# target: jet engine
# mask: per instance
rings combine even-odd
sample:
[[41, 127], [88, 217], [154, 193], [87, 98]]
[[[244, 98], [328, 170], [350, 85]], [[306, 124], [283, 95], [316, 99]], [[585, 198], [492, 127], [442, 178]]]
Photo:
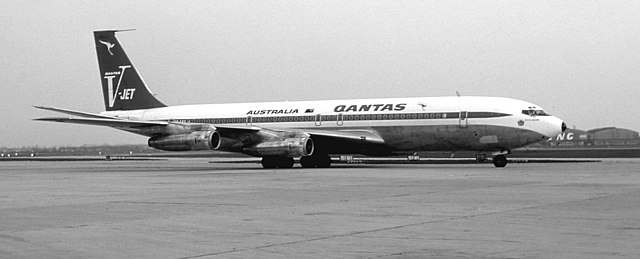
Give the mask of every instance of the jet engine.
[[313, 154], [314, 148], [314, 144], [311, 138], [307, 137], [296, 137], [285, 139], [258, 143], [255, 145], [243, 148], [242, 152], [249, 155], [266, 157], [264, 156], [277, 156], [292, 157], [309, 156]]
[[210, 150], [215, 150], [231, 152], [239, 152], [254, 156], [264, 157], [269, 156], [294, 157], [309, 156], [313, 154], [315, 146], [312, 140], [308, 134], [296, 132], [278, 132], [264, 131], [236, 136], [222, 136], [218, 131], [212, 130], [205, 131], [196, 131], [189, 133], [158, 136], [150, 138], [148, 142], [149, 146], [160, 150], [173, 151]]
[[221, 136], [219, 132], [215, 131], [211, 136], [211, 144], [213, 149], [222, 151], [235, 152], [242, 152], [242, 148], [243, 144], [240, 140], [232, 138], [224, 137]]
[[148, 140], [148, 145], [151, 147], [162, 150], [171, 151], [181, 151], [200, 150], [215, 149], [211, 142], [212, 136], [217, 132], [211, 131], [196, 131], [191, 133], [185, 134], [179, 134], [159, 136], [153, 137]]
[[297, 132], [276, 132], [262, 130], [264, 131], [248, 133], [229, 137], [222, 136], [219, 132], [213, 132], [210, 140], [212, 148], [216, 150], [232, 152], [239, 152], [250, 155], [262, 157], [269, 156], [294, 157], [308, 156], [314, 153], [314, 143], [308, 134]]

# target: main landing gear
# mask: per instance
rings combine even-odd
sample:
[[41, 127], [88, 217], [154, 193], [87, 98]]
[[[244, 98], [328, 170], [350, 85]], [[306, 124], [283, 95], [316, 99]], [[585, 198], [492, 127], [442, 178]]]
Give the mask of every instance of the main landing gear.
[[300, 159], [300, 163], [303, 168], [329, 168], [331, 164], [331, 157], [328, 155], [318, 155], [314, 154], [314, 155], [302, 157]]
[[[288, 168], [292, 168], [294, 165], [294, 159], [291, 157], [271, 156], [267, 156], [262, 158], [261, 163], [263, 168], [267, 169]], [[300, 157], [300, 163], [303, 168], [329, 168], [331, 164], [331, 157], [328, 155], [314, 155], [310, 156]]]
[[284, 168], [292, 168], [294, 164], [294, 159], [291, 157], [268, 156], [267, 156], [262, 158], [261, 165], [262, 163], [263, 168], [267, 169]]

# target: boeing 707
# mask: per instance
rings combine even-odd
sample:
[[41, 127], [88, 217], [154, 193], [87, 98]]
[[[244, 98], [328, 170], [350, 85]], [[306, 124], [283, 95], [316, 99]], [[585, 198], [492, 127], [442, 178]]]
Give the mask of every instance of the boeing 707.
[[295, 163], [294, 158], [299, 158], [299, 164], [305, 168], [321, 168], [330, 167], [332, 161], [330, 155], [343, 154], [361, 154], [371, 156], [383, 156], [421, 151], [456, 151], [467, 150], [482, 153], [491, 153], [493, 164], [497, 167], [505, 167], [508, 162], [505, 156], [513, 149], [544, 140], [565, 131], [567, 125], [558, 118], [549, 114], [535, 104], [510, 98], [458, 96], [306, 101], [212, 104], [167, 106], [153, 95], [130, 61], [116, 37], [117, 30], [94, 31], [95, 44], [97, 53], [105, 107], [105, 112], [91, 113], [51, 107], [35, 107], [42, 109], [64, 113], [72, 116], [40, 118], [35, 120], [105, 126], [149, 137], [147, 145], [157, 149], [171, 151], [214, 150], [242, 153], [262, 158], [261, 163], [264, 168], [292, 168]]

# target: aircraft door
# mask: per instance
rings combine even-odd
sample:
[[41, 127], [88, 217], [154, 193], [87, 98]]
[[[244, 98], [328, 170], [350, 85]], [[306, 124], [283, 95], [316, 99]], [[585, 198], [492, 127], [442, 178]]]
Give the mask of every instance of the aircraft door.
[[246, 125], [248, 126], [252, 126], [252, 116], [247, 116], [246, 121]]
[[339, 113], [337, 116], [337, 121], [336, 121], [338, 126], [342, 126], [343, 124], [343, 117], [344, 117], [342, 113]]
[[316, 126], [321, 126], [322, 116], [321, 114], [316, 114], [315, 123]]
[[462, 128], [467, 128], [468, 124], [468, 112], [466, 111], [461, 111], [459, 114], [459, 127]]

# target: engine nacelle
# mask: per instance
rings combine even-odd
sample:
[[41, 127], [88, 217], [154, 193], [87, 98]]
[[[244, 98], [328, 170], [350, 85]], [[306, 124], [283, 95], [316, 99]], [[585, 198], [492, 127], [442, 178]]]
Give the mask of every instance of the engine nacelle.
[[219, 132], [215, 131], [211, 136], [211, 141], [210, 141], [213, 149], [222, 151], [235, 152], [242, 152], [242, 147], [243, 143], [239, 140], [231, 138], [223, 137], [221, 136]]
[[157, 149], [169, 151], [180, 151], [201, 150], [214, 149], [211, 140], [213, 134], [218, 132], [210, 131], [197, 131], [187, 134], [178, 134], [154, 137], [150, 138], [148, 141], [149, 146]]
[[281, 156], [292, 157], [309, 156], [313, 154], [314, 148], [314, 144], [311, 138], [307, 137], [295, 137], [293, 138], [287, 138], [282, 140], [278, 140], [263, 142], [257, 144], [252, 146], [243, 148], [242, 152], [250, 155], [257, 156]]

